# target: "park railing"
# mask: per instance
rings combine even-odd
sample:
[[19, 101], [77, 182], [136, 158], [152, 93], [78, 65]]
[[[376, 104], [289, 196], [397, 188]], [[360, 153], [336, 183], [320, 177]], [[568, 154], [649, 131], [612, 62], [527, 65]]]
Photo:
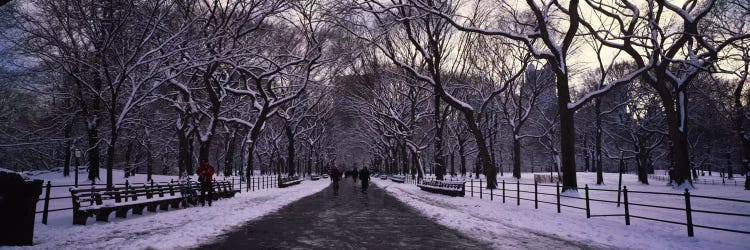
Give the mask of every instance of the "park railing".
[[[630, 225], [632, 218], [637, 219], [685, 226], [688, 236], [693, 237], [695, 228], [745, 234], [750, 234], [750, 230], [745, 227], [731, 228], [708, 223], [718, 221], [727, 221], [729, 225], [738, 218], [749, 218], [750, 214], [734, 211], [721, 210], [720, 208], [729, 207], [740, 205], [750, 206], [750, 201], [737, 199], [691, 194], [688, 189], [681, 193], [671, 193], [629, 190], [626, 185], [619, 190], [596, 188], [591, 188], [587, 185], [578, 188], [579, 192], [583, 189], [583, 197], [571, 195], [561, 194], [561, 187], [559, 182], [552, 184], [545, 184], [536, 182], [526, 183], [517, 180], [513, 182], [499, 181], [496, 189], [487, 189], [485, 179], [466, 179], [465, 189], [469, 197], [477, 196], [481, 199], [489, 198], [490, 200], [501, 199], [502, 203], [513, 202], [520, 207], [523, 201], [528, 204], [533, 203], [534, 209], [539, 209], [539, 203], [552, 205], [558, 213], [562, 213], [562, 208], [582, 211], [586, 218], [599, 217], [622, 217], [624, 225]], [[710, 201], [712, 209], [694, 208], [697, 199]], [[436, 179], [431, 177], [426, 177], [421, 180], [408, 176], [406, 182], [415, 184]], [[673, 203], [668, 205], [650, 204], [646, 201], [665, 201], [670, 199]], [[700, 224], [694, 223], [693, 217], [697, 215], [705, 218], [704, 223]], [[651, 215], [634, 212], [633, 209], [656, 212]], [[613, 195], [600, 195], [607, 193], [617, 193]], [[591, 193], [601, 194], [595, 197]], [[598, 210], [592, 209], [594, 204]], [[652, 215], [657, 213], [663, 217]], [[612, 199], [611, 196], [616, 196], [616, 200]], [[447, 177], [446, 180], [456, 180]], [[678, 202], [681, 206], [674, 206]], [[710, 204], [704, 201], [703, 205]], [[610, 197], [609, 199], [600, 196]]]
[[[728, 178], [716, 179], [698, 178], [692, 180], [693, 185], [694, 184], [716, 185], [733, 186], [744, 186], [746, 181], [739, 181], [735, 178], [730, 179]], [[649, 179], [659, 181], [668, 182], [670, 181], [669, 176], [651, 174], [647, 176]]]
[[[51, 201], [67, 199], [72, 199], [69, 190], [70, 188], [99, 187], [105, 187], [107, 184], [58, 184], [56, 185], [48, 181], [42, 188], [39, 201], [43, 201], [42, 208], [34, 213], [42, 214], [42, 223], [47, 225], [49, 213], [69, 210], [73, 210], [72, 203], [67, 203], [67, 205], [55, 204], [50, 204]], [[224, 177], [222, 181], [230, 181], [234, 189], [242, 192], [244, 186], [246, 192], [274, 188], [278, 188], [278, 176], [274, 175], [256, 175], [249, 178], [242, 178], [234, 177], [228, 178]], [[126, 180], [126, 182], [114, 184], [116, 186], [123, 186], [127, 187], [139, 185], [176, 184], [180, 183], [192, 185], [198, 185], [198, 182], [190, 180], [188, 181], [177, 181], [171, 180], [168, 182], [157, 182], [153, 181], [140, 183], [136, 182], [132, 183]], [[213, 180], [218, 181], [218, 177]]]

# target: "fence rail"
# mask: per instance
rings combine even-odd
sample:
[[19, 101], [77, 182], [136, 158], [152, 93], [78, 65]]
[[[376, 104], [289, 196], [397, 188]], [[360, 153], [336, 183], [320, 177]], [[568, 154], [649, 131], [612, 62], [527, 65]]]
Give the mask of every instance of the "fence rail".
[[[53, 189], [63, 189], [64, 187], [66, 193], [69, 194], [68, 189], [70, 188], [91, 187], [103, 187], [107, 184], [77, 184], [79, 185], [69, 184], [53, 185], [49, 180], [42, 188], [40, 199], [44, 201], [43, 209], [34, 212], [42, 215], [42, 223], [47, 225], [49, 213], [70, 210], [74, 207], [63, 206], [61, 207], [50, 207], [50, 200], [71, 199], [73, 197], [69, 195], [65, 196], [52, 196], [52, 193], [58, 193], [61, 191], [53, 192]], [[278, 188], [278, 176], [274, 175], [256, 175], [249, 178], [224, 178], [220, 181], [231, 181], [233, 188], [242, 192], [244, 186], [246, 192], [252, 192], [258, 190], [273, 188]], [[168, 182], [145, 182], [131, 183], [126, 180], [126, 182], [114, 184], [116, 186], [152, 185], [159, 184], [176, 184], [181, 182], [172, 180]], [[197, 182], [190, 180], [191, 183], [197, 183]]]
[[[713, 179], [698, 178], [692, 180], [693, 185], [694, 184], [716, 185], [733, 186], [745, 186], [745, 181], [739, 181], [735, 178], [730, 179], [726, 178], [722, 178], [721, 180]], [[670, 181], [669, 176], [652, 174], [649, 174], [648, 177], [649, 179], [659, 181], [668, 182]]]
[[[471, 178], [466, 183], [466, 189], [472, 198], [476, 195], [481, 199], [488, 194], [491, 201], [496, 197], [501, 197], [502, 203], [506, 203], [506, 199], [516, 200], [516, 205], [520, 206], [522, 200], [534, 203], [535, 210], [539, 208], [539, 203], [555, 205], [558, 213], [562, 212], [561, 207], [569, 208], [584, 211], [587, 218], [596, 217], [623, 217], [625, 225], [630, 225], [631, 218], [685, 226], [689, 237], [694, 237], [694, 228], [699, 228], [744, 234], [750, 234], [750, 231], [734, 228], [725, 228], [713, 225], [702, 225], [693, 223], [693, 214], [709, 214], [713, 215], [745, 218], [750, 217], [750, 214], [740, 213], [733, 211], [721, 211], [715, 210], [693, 209], [691, 199], [706, 199], [718, 202], [750, 204], [749, 200], [745, 200], [699, 195], [692, 195], [687, 189], [682, 193], [670, 193], [628, 190], [626, 185], [620, 190], [603, 189], [599, 188], [578, 187], [579, 190], [584, 190], [584, 197], [578, 197], [561, 195], [561, 187], [558, 181], [556, 184], [524, 183], [517, 180], [512, 183], [508, 183], [504, 180], [498, 183], [496, 189], [487, 189], [485, 180]], [[643, 195], [665, 197], [681, 197], [685, 202], [683, 207], [675, 207], [632, 202], [628, 199], [635, 195]], [[661, 210], [678, 211], [684, 214], [684, 220], [679, 221], [662, 218], [655, 218], [631, 213], [631, 206], [644, 207]], [[591, 202], [616, 204], [619, 213], [592, 214]], [[617, 201], [600, 198], [598, 199], [590, 198], [589, 191], [604, 192], [617, 192]], [[407, 176], [406, 183], [416, 184], [426, 181], [436, 180], [434, 178], [427, 178], [419, 179]], [[561, 197], [567, 200], [585, 200], [585, 206], [562, 202]], [[555, 188], [556, 193], [549, 193], [539, 191], [539, 187]], [[556, 197], [554, 201], [539, 199], [540, 195], [544, 197]], [[521, 189], [521, 186], [533, 186], [533, 191]], [[527, 197], [522, 197], [524, 193]]]

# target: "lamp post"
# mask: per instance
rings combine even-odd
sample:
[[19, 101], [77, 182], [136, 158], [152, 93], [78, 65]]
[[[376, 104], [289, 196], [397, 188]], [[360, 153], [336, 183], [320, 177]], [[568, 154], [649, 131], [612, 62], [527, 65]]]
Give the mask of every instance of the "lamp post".
[[75, 156], [76, 160], [75, 167], [75, 187], [78, 187], [78, 183], [79, 175], [78, 171], [79, 171], [80, 158], [82, 153], [81, 153], [80, 149], [75, 149]]

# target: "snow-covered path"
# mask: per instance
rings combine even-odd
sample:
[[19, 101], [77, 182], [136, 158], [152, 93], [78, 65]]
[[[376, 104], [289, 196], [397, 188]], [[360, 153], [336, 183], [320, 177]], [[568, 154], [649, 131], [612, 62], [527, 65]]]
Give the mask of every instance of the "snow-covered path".
[[487, 249], [488, 246], [468, 238], [453, 230], [440, 225], [418, 213], [382, 190], [373, 186], [365, 193], [361, 192], [358, 186], [353, 185], [351, 179], [343, 180], [339, 193], [335, 195], [331, 187], [321, 192], [293, 203], [286, 207], [257, 220], [248, 223], [241, 228], [222, 237], [224, 240], [208, 245], [202, 246], [201, 249]]
[[294, 201], [318, 192], [329, 185], [329, 181], [305, 181], [301, 184], [281, 189], [268, 189], [251, 192], [244, 192], [232, 198], [215, 201], [212, 207], [194, 207], [153, 213], [149, 212], [124, 219], [115, 218], [108, 222], [91, 222], [85, 226], [66, 224], [35, 225], [34, 247], [0, 247], [0, 249], [187, 249], [214, 240], [217, 236], [233, 230], [238, 226], [276, 210]]

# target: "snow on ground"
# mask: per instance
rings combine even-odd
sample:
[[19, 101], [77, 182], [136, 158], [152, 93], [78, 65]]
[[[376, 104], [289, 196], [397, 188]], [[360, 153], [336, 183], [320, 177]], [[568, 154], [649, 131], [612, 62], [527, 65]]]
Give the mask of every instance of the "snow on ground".
[[[193, 247], [210, 242], [219, 236], [247, 222], [272, 212], [292, 202], [320, 191], [329, 185], [328, 181], [321, 180], [317, 181], [304, 181], [300, 184], [281, 189], [275, 188], [245, 192], [238, 194], [232, 198], [215, 200], [213, 206], [172, 209], [155, 213], [144, 211], [144, 215], [132, 215], [132, 210], [125, 219], [114, 218], [114, 212], [110, 217], [110, 222], [96, 222], [90, 217], [86, 226], [72, 225], [72, 210], [50, 213], [48, 225], [41, 224], [41, 214], [37, 215], [35, 227], [34, 246], [26, 247], [0, 247], [0, 249], [164, 249], [183, 249]], [[30, 173], [34, 179], [52, 180], [53, 185], [73, 183], [73, 177], [62, 177], [61, 173], [49, 172], [45, 173]], [[51, 201], [50, 208], [54, 208], [53, 204], [64, 207], [71, 204], [71, 198]], [[66, 188], [53, 188], [52, 196], [70, 196]], [[130, 183], [145, 182], [145, 174], [129, 178]], [[115, 184], [124, 182], [122, 171], [115, 171]], [[175, 176], [155, 176], [154, 181], [168, 181]], [[83, 170], [78, 183], [86, 178]], [[41, 199], [38, 205], [44, 206]]]
[[[484, 190], [483, 200], [479, 198], [478, 188], [474, 189], [474, 198], [467, 186], [466, 197], [453, 197], [425, 192], [412, 184], [400, 184], [387, 180], [373, 179], [375, 183], [400, 200], [441, 224], [458, 230], [469, 236], [486, 242], [499, 249], [520, 248], [551, 248], [544, 245], [542, 235], [563, 239], [599, 248], [666, 249], [747, 249], [749, 235], [695, 228], [695, 237], [687, 237], [685, 226], [631, 218], [631, 225], [626, 227], [623, 216], [586, 218], [585, 211], [564, 207], [559, 215], [554, 204], [539, 203], [539, 209], [534, 209], [533, 201], [521, 200], [521, 205], [517, 207], [515, 198], [506, 198], [506, 204], [502, 203], [499, 191], [495, 190], [494, 202], [489, 200], [488, 190]], [[693, 213], [693, 223], [749, 231], [750, 221], [747, 217], [712, 215]], [[746, 200], [750, 200], [750, 191], [744, 191], [743, 187], [700, 185], [689, 192], [694, 195], [714, 196]], [[750, 203], [721, 202], [694, 197], [691, 201], [692, 208], [707, 210], [750, 214]], [[686, 205], [683, 196], [653, 195], [630, 193], [628, 202], [682, 208]], [[650, 208], [631, 205], [629, 214], [685, 222], [685, 211]], [[662, 182], [652, 181], [650, 186], [637, 183], [637, 176], [623, 175], [623, 184], [632, 190], [682, 194], [685, 190], [676, 190]], [[605, 185], [595, 185], [595, 173], [578, 173], [578, 185], [588, 184], [592, 189], [617, 189], [618, 175], [605, 173]], [[623, 214], [623, 208], [611, 203], [591, 202], [591, 214]], [[593, 199], [617, 201], [617, 192], [591, 191], [589, 196]], [[585, 208], [585, 201], [563, 196], [561, 203]], [[498, 179], [506, 181], [506, 189], [516, 189], [515, 179], [506, 176]], [[533, 174], [523, 173], [521, 182], [533, 183]], [[555, 196], [538, 195], [540, 201], [555, 202]], [[556, 188], [539, 186], [539, 191], [554, 194]], [[521, 198], [534, 199], [533, 193], [521, 193]], [[533, 192], [533, 185], [527, 186], [522, 185], [520, 190]], [[506, 191], [506, 196], [515, 196], [515, 191]], [[584, 191], [579, 189], [578, 197], [584, 197]], [[479, 186], [475, 179], [474, 185]], [[543, 245], [529, 245], [535, 243]]]

